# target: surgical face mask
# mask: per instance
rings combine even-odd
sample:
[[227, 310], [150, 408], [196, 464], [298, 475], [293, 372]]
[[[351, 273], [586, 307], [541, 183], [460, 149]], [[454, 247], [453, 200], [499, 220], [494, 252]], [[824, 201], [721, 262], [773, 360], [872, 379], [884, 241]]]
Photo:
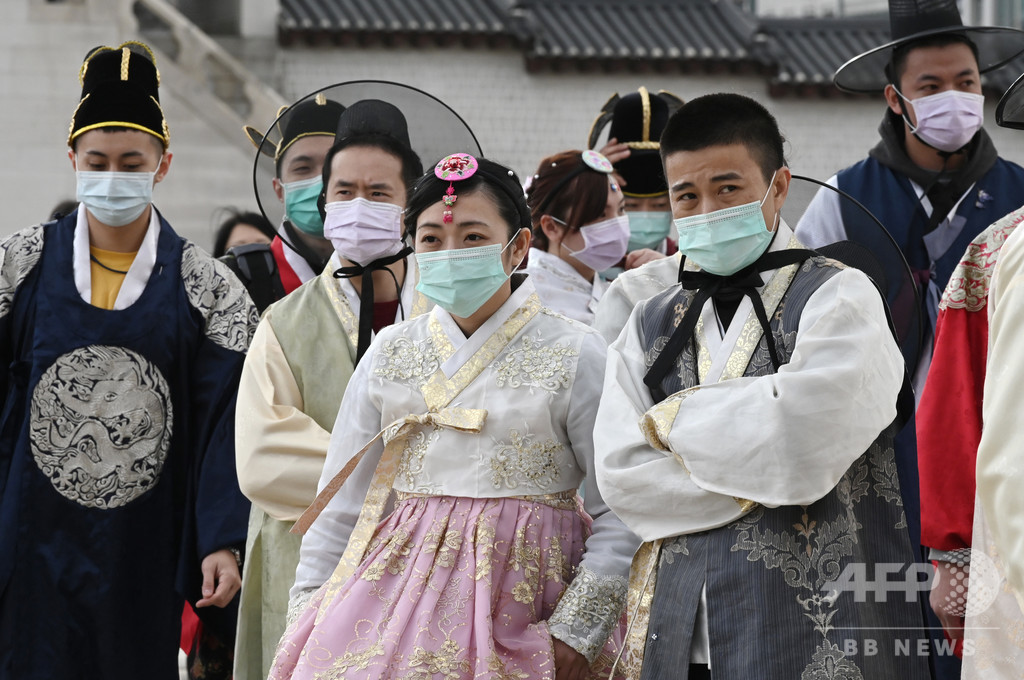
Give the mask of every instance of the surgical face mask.
[[501, 257], [505, 250], [515, 240], [514, 236], [504, 248], [497, 244], [469, 248], [420, 253], [415, 254], [419, 270], [417, 290], [430, 300], [456, 317], [467, 318], [471, 316], [492, 297], [512, 274], [505, 272]]
[[322, 190], [322, 178], [316, 177], [308, 179], [283, 184], [286, 217], [292, 224], [305, 233], [322, 238], [324, 226], [317, 205], [318, 198]]
[[[928, 145], [945, 152], [956, 152], [967, 144], [982, 126], [984, 111], [984, 97], [979, 94], [950, 90], [908, 101], [897, 89], [897, 94], [913, 107], [917, 122], [916, 127], [911, 126], [911, 132]], [[904, 113], [904, 118], [910, 126], [909, 118]]]
[[[626, 255], [629, 236], [629, 223], [626, 215], [622, 215], [581, 227], [579, 231], [584, 241], [584, 248], [578, 251], [573, 251], [563, 245], [571, 256], [586, 266], [596, 271], [602, 271], [618, 263]], [[556, 218], [551, 218], [564, 224]]]
[[628, 244], [628, 251], [632, 251], [646, 248], [653, 249], [658, 247], [668, 236], [672, 227], [672, 221], [671, 212], [667, 211], [649, 212], [645, 211], [627, 212], [630, 233]]
[[357, 264], [366, 265], [381, 258], [398, 253], [404, 247], [401, 239], [402, 207], [388, 203], [371, 201], [364, 198], [356, 198], [352, 200], [328, 203], [325, 207], [326, 215], [322, 234], [330, 240], [339, 256]]
[[155, 172], [76, 171], [76, 175], [78, 199], [98, 221], [107, 226], [120, 227], [127, 225], [140, 217], [151, 203]]
[[775, 177], [774, 173], [768, 189], [762, 200], [718, 210], [705, 214], [675, 219], [674, 224], [679, 235], [678, 247], [680, 252], [707, 272], [723, 276], [731, 275], [753, 263], [767, 249], [773, 235], [767, 228], [761, 208], [771, 189]]

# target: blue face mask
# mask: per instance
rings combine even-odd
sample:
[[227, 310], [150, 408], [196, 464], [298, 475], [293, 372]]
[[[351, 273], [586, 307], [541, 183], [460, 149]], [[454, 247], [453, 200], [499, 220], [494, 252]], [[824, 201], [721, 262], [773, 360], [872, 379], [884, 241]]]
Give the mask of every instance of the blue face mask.
[[769, 193], [774, 180], [774, 173], [763, 200], [714, 211], [710, 213], [675, 219], [674, 224], [679, 235], [678, 248], [682, 254], [706, 271], [716, 275], [727, 276], [735, 273], [754, 262], [767, 248], [774, 234], [768, 230], [761, 208]]
[[671, 230], [672, 224], [671, 212], [667, 211], [650, 212], [646, 211], [627, 212], [630, 234], [628, 245], [628, 251], [632, 251], [647, 248], [653, 249], [659, 247], [668, 236]]
[[419, 282], [415, 288], [427, 298], [456, 317], [465, 319], [471, 316], [492, 297], [511, 275], [505, 272], [501, 259], [502, 253], [514, 241], [515, 237], [503, 248], [497, 244], [469, 248], [420, 253], [415, 254], [419, 270]]
[[113, 227], [121, 227], [129, 224], [141, 216], [151, 203], [155, 172], [76, 171], [77, 198], [100, 223]]
[[300, 230], [312, 236], [323, 237], [323, 224], [317, 204], [319, 196], [323, 188], [322, 178], [317, 177], [309, 179], [283, 184], [285, 200], [285, 213], [288, 220]]

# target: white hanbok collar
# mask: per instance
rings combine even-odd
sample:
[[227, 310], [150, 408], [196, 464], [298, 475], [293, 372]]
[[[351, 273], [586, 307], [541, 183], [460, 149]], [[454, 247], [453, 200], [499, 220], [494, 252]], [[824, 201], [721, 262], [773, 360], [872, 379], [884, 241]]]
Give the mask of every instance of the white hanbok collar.
[[282, 222], [277, 231], [278, 234], [282, 241], [282, 248], [285, 259], [288, 264], [302, 283], [304, 283], [316, 277], [319, 272], [315, 272], [305, 259], [294, 250], [289, 244], [289, 237]]
[[442, 364], [441, 368], [447, 378], [451, 378], [483, 345], [526, 301], [535, 291], [533, 284], [527, 276], [500, 307], [471, 335], [467, 338], [449, 313], [440, 307], [435, 305], [431, 313], [442, 329], [455, 350], [451, 357]]
[[[155, 264], [160, 230], [160, 221], [157, 209], [151, 205], [151, 214], [148, 229], [141, 245], [122, 283], [113, 310], [124, 310], [138, 300], [145, 288]], [[79, 204], [73, 244], [73, 266], [75, 285], [81, 297], [86, 303], [91, 304], [91, 271], [89, 230], [85, 204]]]
[[[709, 299], [702, 309], [703, 340], [712, 359], [712, 365], [707, 378], [708, 383], [717, 382], [717, 376], [721, 375], [730, 356], [744, 328], [747, 319], [753, 309], [753, 304], [749, 297], [743, 295], [729, 325], [723, 332], [713, 301]], [[779, 224], [767, 252], [774, 252], [789, 249], [794, 236], [792, 229], [780, 218]], [[779, 269], [772, 269], [761, 273], [762, 280], [766, 285]], [[760, 294], [763, 290], [764, 286], [756, 288]]]

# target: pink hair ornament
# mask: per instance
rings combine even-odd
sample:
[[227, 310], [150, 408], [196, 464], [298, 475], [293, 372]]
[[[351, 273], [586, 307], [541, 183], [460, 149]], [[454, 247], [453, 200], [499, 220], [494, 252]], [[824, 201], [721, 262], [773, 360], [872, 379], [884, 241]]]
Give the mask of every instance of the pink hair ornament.
[[455, 193], [454, 182], [464, 180], [474, 175], [479, 165], [477, 159], [466, 153], [456, 153], [447, 156], [437, 163], [434, 169], [435, 176], [439, 179], [450, 181], [449, 186], [442, 198], [445, 208], [443, 215], [443, 223], [449, 223], [453, 222], [453, 213], [452, 209], [458, 197]]

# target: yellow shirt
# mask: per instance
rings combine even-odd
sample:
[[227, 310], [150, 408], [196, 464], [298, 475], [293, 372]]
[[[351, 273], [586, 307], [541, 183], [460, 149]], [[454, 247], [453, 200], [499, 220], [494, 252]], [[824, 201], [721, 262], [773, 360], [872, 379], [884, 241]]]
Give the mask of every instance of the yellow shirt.
[[[138, 252], [116, 252], [104, 250], [90, 246], [91, 292], [91, 305], [109, 310], [113, 308], [125, 276]], [[110, 270], [117, 270], [125, 273], [118, 273]], [[97, 259], [102, 265], [98, 264]]]

